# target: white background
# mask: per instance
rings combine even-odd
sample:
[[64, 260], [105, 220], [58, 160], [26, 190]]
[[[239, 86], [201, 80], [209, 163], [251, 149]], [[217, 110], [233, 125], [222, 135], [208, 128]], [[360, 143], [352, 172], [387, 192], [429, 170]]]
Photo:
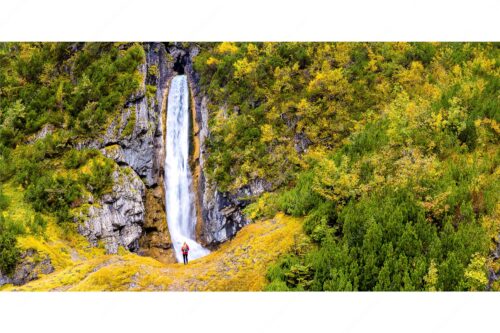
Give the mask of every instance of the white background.
[[[500, 41], [500, 1], [496, 0], [409, 0], [295, 1], [262, 0], [244, 1], [205, 0], [173, 1], [89, 0], [85, 1], [20, 0], [0, 3], [0, 41], [78, 41], [82, 40], [143, 41], [218, 41], [222, 40], [321, 41], [409, 41]], [[497, 331], [500, 308], [500, 293], [12, 293], [0, 293], [0, 332], [168, 332], [399, 332], [462, 332]]]
[[133, 40], [176, 41], [264, 40], [295, 41], [309, 40], [320, 41], [365, 40], [442, 41], [499, 40], [499, 26], [500, 0], [352, 0], [348, 1], [318, 0], [253, 0], [249, 1], [235, 0], [133, 0], [17, 0], [5, 2], [1, 0], [0, 13], [0, 38], [12, 40], [66, 40], [100, 40], [123, 41]]
[[175, 293], [4, 293], [0, 294], [0, 332], [51, 332], [55, 333], [122, 332], [215, 332], [219, 333], [228, 332], [343, 332], [425, 333], [436, 332], [498, 332], [499, 293], [405, 293], [401, 292], [387, 293], [367, 292], [347, 293]]

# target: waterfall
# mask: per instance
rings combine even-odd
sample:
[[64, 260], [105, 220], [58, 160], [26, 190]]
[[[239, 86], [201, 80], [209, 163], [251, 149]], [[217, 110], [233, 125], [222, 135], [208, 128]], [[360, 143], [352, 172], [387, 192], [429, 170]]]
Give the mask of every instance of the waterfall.
[[196, 209], [194, 202], [194, 195], [191, 190], [192, 177], [189, 167], [189, 145], [190, 127], [189, 119], [190, 115], [187, 79], [185, 75], [177, 75], [172, 80], [168, 98], [167, 122], [166, 145], [165, 176], [166, 205], [168, 226], [177, 261], [182, 262], [181, 246], [185, 240], [190, 248], [188, 259], [192, 260], [206, 255], [210, 252], [195, 241]]

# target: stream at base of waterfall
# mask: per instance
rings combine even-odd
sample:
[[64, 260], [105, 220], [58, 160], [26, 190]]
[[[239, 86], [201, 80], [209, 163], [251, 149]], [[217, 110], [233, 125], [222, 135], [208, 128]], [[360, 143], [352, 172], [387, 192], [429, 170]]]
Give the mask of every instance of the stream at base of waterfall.
[[177, 261], [183, 262], [181, 248], [185, 241], [189, 247], [189, 260], [200, 258], [211, 252], [195, 241], [195, 229], [197, 220], [196, 209], [192, 187], [192, 177], [189, 165], [189, 139], [190, 123], [189, 96], [187, 79], [185, 75], [177, 75], [172, 80], [168, 96], [166, 146], [165, 175], [166, 208], [168, 226]]

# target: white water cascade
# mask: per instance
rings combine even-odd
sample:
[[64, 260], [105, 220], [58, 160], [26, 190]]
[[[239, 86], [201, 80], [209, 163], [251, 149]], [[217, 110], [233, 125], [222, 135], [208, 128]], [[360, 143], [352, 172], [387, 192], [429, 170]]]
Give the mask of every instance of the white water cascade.
[[194, 196], [191, 190], [192, 182], [191, 172], [189, 168], [189, 134], [190, 128], [189, 119], [190, 115], [189, 108], [189, 98], [187, 80], [186, 75], [177, 75], [172, 80], [168, 97], [166, 146], [165, 177], [166, 206], [168, 226], [177, 261], [183, 262], [181, 248], [184, 241], [190, 246], [189, 260], [197, 259], [208, 254], [208, 250], [195, 241], [196, 209], [194, 202]]

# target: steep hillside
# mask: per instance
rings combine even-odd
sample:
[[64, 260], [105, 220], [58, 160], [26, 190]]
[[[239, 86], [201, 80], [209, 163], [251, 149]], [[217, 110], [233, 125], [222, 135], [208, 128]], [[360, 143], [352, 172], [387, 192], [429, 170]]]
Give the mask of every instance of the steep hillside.
[[[466, 290], [500, 290], [500, 147], [500, 43], [237, 43], [0, 43], [0, 288], [8, 290]], [[186, 266], [176, 264], [166, 220], [164, 176], [167, 95], [172, 77], [185, 73], [189, 84], [190, 136], [190, 164], [197, 217], [196, 240], [214, 252]]]
[[223, 189], [233, 192], [256, 181], [269, 183], [272, 192], [262, 196], [248, 209], [253, 217], [271, 215], [280, 210], [295, 216], [305, 216], [304, 229], [318, 246], [307, 253], [285, 258], [270, 271], [273, 289], [282, 290], [479, 290], [499, 288], [500, 174], [499, 126], [500, 118], [500, 43], [219, 43], [206, 47], [195, 60], [195, 69], [201, 73], [202, 90], [208, 95], [212, 136], [208, 146], [207, 172]]

